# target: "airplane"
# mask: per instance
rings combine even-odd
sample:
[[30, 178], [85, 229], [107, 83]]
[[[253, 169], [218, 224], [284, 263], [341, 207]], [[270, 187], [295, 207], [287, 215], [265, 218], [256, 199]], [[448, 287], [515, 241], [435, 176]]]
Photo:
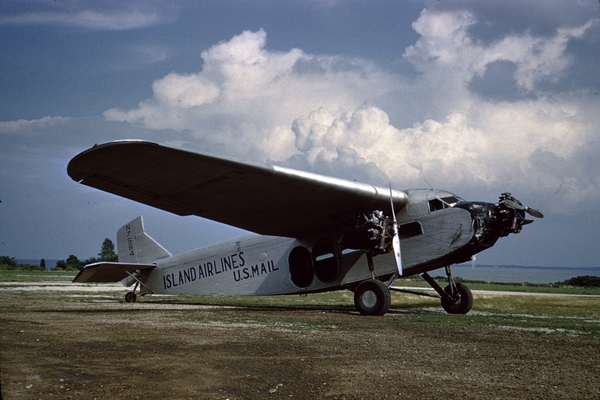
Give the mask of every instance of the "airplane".
[[[523, 226], [532, 222], [525, 214], [542, 219], [542, 213], [523, 204], [507, 192], [501, 194], [497, 203], [465, 200], [445, 190], [427, 189], [396, 190], [283, 167], [188, 151], [142, 140], [120, 140], [97, 145], [78, 154], [68, 164], [67, 173], [76, 182], [181, 216], [193, 215], [241, 228], [251, 233], [177, 255], [172, 255], [146, 233], [141, 215], [123, 226], [117, 232], [118, 262], [100, 262], [86, 265], [72, 282], [123, 282], [127, 287], [135, 285], [125, 296], [126, 302], [135, 302], [138, 295], [165, 294], [238, 295], [276, 295], [305, 294], [348, 289], [354, 293], [354, 305], [361, 315], [383, 315], [390, 310], [391, 290], [423, 294], [393, 286], [397, 278], [420, 275], [431, 285], [447, 314], [467, 314], [473, 305], [473, 296], [467, 286], [454, 280], [449, 266], [473, 259], [476, 254], [493, 246], [499, 238], [520, 232]], [[449, 283], [443, 289], [427, 272], [444, 267]]]

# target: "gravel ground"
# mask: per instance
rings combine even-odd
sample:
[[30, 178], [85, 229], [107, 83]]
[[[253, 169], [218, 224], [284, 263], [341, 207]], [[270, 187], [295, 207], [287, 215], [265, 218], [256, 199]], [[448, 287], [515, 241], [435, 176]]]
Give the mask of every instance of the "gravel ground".
[[391, 312], [382, 317], [362, 317], [349, 308], [222, 307], [193, 304], [125, 303], [84, 296], [67, 301], [56, 296], [28, 297], [26, 302], [14, 292], [0, 290], [1, 378], [3, 399], [290, 399], [370, 399], [497, 398], [600, 399], [600, 345], [597, 338], [544, 333], [483, 324], [465, 325], [452, 322], [469, 316], [442, 315], [437, 322], [415, 318], [412, 311]]

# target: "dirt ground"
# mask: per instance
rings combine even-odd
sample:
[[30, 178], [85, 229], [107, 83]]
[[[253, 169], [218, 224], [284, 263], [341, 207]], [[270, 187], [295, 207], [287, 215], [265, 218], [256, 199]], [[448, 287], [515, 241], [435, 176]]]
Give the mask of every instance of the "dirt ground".
[[229, 307], [153, 302], [124, 303], [119, 301], [82, 299], [69, 301], [48, 296], [34, 295], [24, 303], [22, 298], [3, 293], [0, 297], [1, 373], [3, 399], [304, 399], [311, 398], [342, 399], [525, 398], [566, 399], [600, 399], [600, 355], [598, 339], [536, 333], [482, 324], [453, 324], [451, 319], [467, 317], [440, 315], [440, 323], [413, 318], [416, 311], [391, 312], [382, 317], [361, 317], [349, 307]]

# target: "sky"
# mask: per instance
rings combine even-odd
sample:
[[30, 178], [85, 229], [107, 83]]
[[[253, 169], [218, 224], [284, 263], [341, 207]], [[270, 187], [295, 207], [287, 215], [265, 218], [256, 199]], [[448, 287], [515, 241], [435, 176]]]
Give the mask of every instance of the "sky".
[[501, 192], [510, 192], [527, 206], [541, 210], [545, 216], [477, 256], [480, 264], [574, 267], [597, 267], [600, 238], [600, 3], [596, 0], [546, 1], [344, 1], [340, 0], [272, 1], [34, 1], [4, 0], [0, 4], [0, 254], [22, 259], [66, 259], [71, 253], [82, 259], [98, 255], [104, 238], [115, 240], [118, 227], [143, 214], [147, 232], [174, 254], [239, 235], [244, 231], [195, 217], [180, 217], [78, 184], [67, 177], [66, 166], [72, 157], [97, 143], [123, 139], [144, 139], [183, 149], [287, 166], [317, 173], [401, 189], [434, 187], [448, 190], [465, 199], [496, 202]]

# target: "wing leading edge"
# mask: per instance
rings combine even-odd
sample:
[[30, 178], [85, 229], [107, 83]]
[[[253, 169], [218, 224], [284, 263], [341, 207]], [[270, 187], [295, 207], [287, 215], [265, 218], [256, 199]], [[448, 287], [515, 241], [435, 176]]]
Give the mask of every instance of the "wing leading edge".
[[[386, 211], [390, 209], [390, 193], [387, 189], [356, 182], [265, 164], [247, 162], [177, 149], [145, 141], [116, 141], [95, 146], [75, 156], [68, 165], [67, 172], [73, 180], [89, 186], [179, 215], [195, 215], [262, 234], [279, 236], [298, 237], [336, 227], [336, 220], [344, 220], [360, 211], [370, 212], [375, 209]], [[397, 212], [406, 205], [409, 196], [403, 191], [393, 191], [392, 198]]]

